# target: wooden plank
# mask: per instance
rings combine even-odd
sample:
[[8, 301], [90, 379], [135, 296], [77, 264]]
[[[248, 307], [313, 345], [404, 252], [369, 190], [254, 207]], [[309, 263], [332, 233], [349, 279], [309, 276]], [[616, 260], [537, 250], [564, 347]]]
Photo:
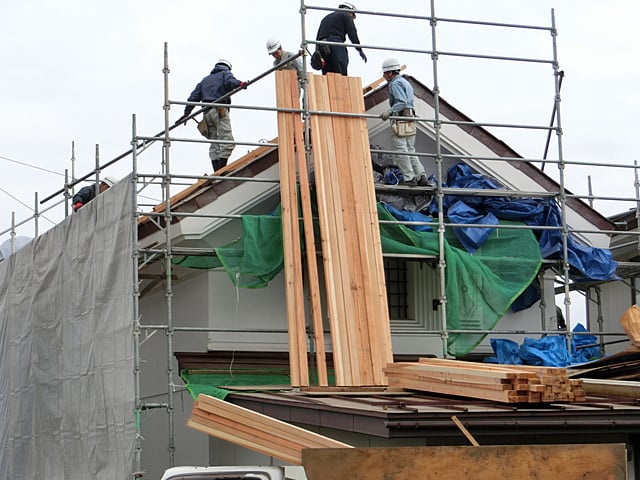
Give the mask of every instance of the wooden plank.
[[[283, 236], [285, 286], [289, 342], [291, 382], [293, 386], [305, 386], [309, 384], [306, 339], [306, 328], [303, 289], [298, 203], [296, 175], [296, 161], [294, 147], [293, 120], [293, 113], [277, 112], [278, 128], [279, 162]], [[285, 70], [275, 72], [277, 106], [283, 108], [290, 108], [290, 101], [291, 79], [294, 72]], [[297, 92], [297, 79], [295, 86]]]
[[[347, 306], [344, 300], [344, 289], [342, 283], [342, 273], [337, 259], [341, 258], [341, 245], [338, 231], [342, 223], [342, 209], [334, 192], [334, 186], [331, 180], [333, 167], [336, 163], [335, 152], [332, 140], [333, 130], [330, 118], [319, 115], [312, 115], [310, 120], [313, 145], [313, 156], [322, 249], [322, 254], [325, 277], [325, 289], [328, 308], [328, 315], [333, 351], [336, 385], [351, 385], [351, 363], [349, 355], [344, 355], [348, 348], [344, 343], [347, 337], [342, 320], [352, 312], [346, 310]], [[328, 111], [330, 107], [326, 77], [309, 74], [309, 105], [312, 110], [321, 111]]]
[[302, 449], [327, 448], [352, 448], [349, 445], [284, 422], [280, 421], [259, 413], [218, 399], [201, 393], [194, 404], [193, 411], [187, 422], [187, 426], [216, 437], [293, 464], [300, 464]]
[[460, 420], [455, 415], [451, 417], [452, 420], [465, 436], [470, 442], [473, 446], [479, 446], [479, 444], [476, 440], [470, 433]]
[[446, 385], [437, 385], [426, 382], [395, 377], [388, 377], [388, 383], [390, 387], [402, 387], [402, 388], [427, 392], [476, 398], [501, 402], [510, 403], [514, 403], [514, 396], [509, 394], [516, 393], [513, 391], [497, 391], [464, 386]]
[[[385, 365], [393, 360], [390, 324], [388, 309], [386, 285], [377, 207], [377, 199], [373, 181], [373, 166], [371, 157], [367, 122], [365, 118], [354, 118], [354, 124], [359, 130], [356, 139], [360, 142], [359, 149], [362, 160], [359, 178], [355, 179], [360, 188], [360, 193], [358, 197], [363, 199], [363, 221], [365, 231], [369, 240], [366, 247], [362, 252], [369, 261], [369, 267], [371, 271], [367, 305], [372, 306], [373, 315], [368, 319], [371, 344], [377, 347], [372, 357], [377, 384], [385, 384], [385, 379], [382, 370]], [[357, 77], [348, 77], [350, 85], [349, 92], [350, 110], [355, 113], [364, 114], [365, 108], [363, 96], [359, 94], [361, 87], [361, 80]]]
[[461, 375], [466, 374], [470, 376], [492, 379], [510, 379], [515, 380], [517, 378], [517, 372], [508, 371], [504, 372], [498, 371], [492, 369], [484, 370], [469, 370], [463, 367], [430, 365], [422, 363], [402, 362], [388, 364], [384, 371], [395, 372], [441, 372]]
[[329, 449], [311, 449], [302, 451], [302, 461], [308, 480], [404, 480], [409, 479], [432, 480], [458, 480], [462, 479], [485, 480], [510, 479], [527, 480], [552, 479], [573, 480], [627, 480], [626, 450], [624, 444], [565, 444], [561, 445], [523, 445], [487, 446], [354, 448], [337, 450]]
[[[320, 290], [314, 230], [314, 222], [311, 201], [309, 178], [301, 118], [299, 114], [292, 113], [296, 163], [298, 168], [305, 241], [305, 246], [309, 287], [309, 293], [311, 301], [311, 312], [316, 356], [315, 354], [318, 379], [319, 386], [328, 386], [328, 375], [327, 371], [323, 321], [320, 294]], [[290, 108], [299, 108], [299, 96], [296, 77], [289, 80], [289, 92], [288, 103]], [[292, 78], [295, 74], [294, 70], [286, 70]]]
[[[343, 236], [345, 249], [343, 257], [337, 260], [342, 264], [347, 264], [349, 268], [341, 269], [343, 278], [344, 300], [350, 304], [352, 314], [341, 319], [347, 336], [343, 355], [350, 355], [352, 368], [350, 374], [350, 385], [372, 384], [372, 374], [370, 362], [362, 360], [370, 356], [367, 334], [362, 331], [366, 325], [365, 291], [363, 284], [363, 270], [362, 259], [358, 251], [361, 244], [366, 244], [366, 239], [362, 238], [358, 229], [358, 219], [355, 208], [356, 200], [353, 187], [353, 170], [358, 168], [353, 158], [351, 120], [340, 116], [331, 116], [334, 135], [333, 139], [336, 153], [333, 178], [327, 180], [336, 183], [337, 187], [333, 193], [339, 196], [342, 208], [342, 224], [338, 234]], [[346, 97], [348, 88], [347, 77], [337, 74], [327, 74], [327, 81], [331, 112], [348, 112]]]

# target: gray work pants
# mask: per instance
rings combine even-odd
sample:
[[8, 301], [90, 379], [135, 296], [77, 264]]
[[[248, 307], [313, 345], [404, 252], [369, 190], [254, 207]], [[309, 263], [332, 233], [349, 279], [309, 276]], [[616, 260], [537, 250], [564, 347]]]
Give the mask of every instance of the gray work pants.
[[[230, 112], [228, 108], [212, 108], [206, 112], [205, 117], [209, 130], [209, 134], [208, 138], [212, 140], [227, 141], [234, 141], [231, 125], [230, 116]], [[209, 155], [212, 163], [221, 161], [222, 160], [226, 161], [230, 156], [235, 146], [234, 144], [216, 143], [211, 143], [209, 150]]]
[[411, 153], [415, 153], [415, 142], [416, 136], [414, 135], [403, 137], [398, 137], [393, 131], [391, 132], [392, 146], [394, 151], [399, 152], [394, 155], [394, 162], [404, 176], [404, 181], [416, 180], [425, 175], [425, 171], [424, 167], [416, 155], [410, 155]]

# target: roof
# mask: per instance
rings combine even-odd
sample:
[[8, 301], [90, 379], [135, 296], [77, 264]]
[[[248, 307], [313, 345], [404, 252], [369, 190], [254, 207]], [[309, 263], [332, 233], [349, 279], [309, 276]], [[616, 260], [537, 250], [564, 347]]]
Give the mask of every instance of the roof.
[[[303, 391], [274, 386], [254, 387], [224, 387], [231, 391], [226, 400], [277, 419], [297, 424], [326, 428], [390, 439], [424, 437], [440, 439], [434, 443], [442, 442], [442, 436], [465, 445], [466, 440], [450, 418], [455, 414], [473, 434], [486, 440], [480, 443], [504, 443], [506, 433], [516, 438], [527, 437], [526, 443], [531, 443], [530, 436], [535, 435], [542, 441], [546, 436], [550, 442], [559, 440], [551, 437], [591, 434], [594, 440], [599, 436], [616, 434], [633, 435], [640, 426], [640, 405], [638, 399], [603, 395], [588, 395], [586, 401], [577, 403], [521, 404], [506, 404], [492, 401], [408, 391], [390, 391], [381, 387], [362, 388], [352, 391], [338, 387], [311, 387]], [[212, 369], [228, 367], [231, 357], [237, 369], [269, 369], [288, 368], [288, 354], [284, 352], [236, 352], [176, 353], [180, 369]], [[395, 356], [394, 361], [410, 360], [409, 356]]]

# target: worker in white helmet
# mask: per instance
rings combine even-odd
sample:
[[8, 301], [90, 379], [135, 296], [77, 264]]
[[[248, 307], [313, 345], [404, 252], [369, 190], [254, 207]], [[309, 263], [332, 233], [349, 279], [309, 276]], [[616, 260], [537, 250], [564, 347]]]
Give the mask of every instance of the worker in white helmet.
[[72, 198], [72, 204], [74, 212], [78, 210], [87, 203], [94, 199], [96, 195], [105, 191], [117, 183], [118, 179], [110, 176], [104, 176], [99, 183], [96, 194], [96, 187], [95, 183], [91, 185], [81, 188]]
[[[230, 104], [232, 100], [228, 98], [218, 101], [223, 96], [238, 88], [246, 88], [247, 82], [238, 80], [231, 72], [232, 66], [228, 60], [219, 59], [215, 64], [211, 73], [200, 81], [188, 98], [187, 102], [219, 103]], [[207, 138], [220, 141], [233, 142], [234, 138], [232, 132], [229, 109], [225, 107], [215, 107], [205, 111], [204, 116], [208, 131]], [[234, 143], [210, 143], [209, 154], [214, 172], [227, 164], [228, 159], [235, 147]], [[183, 116], [174, 123], [186, 123], [185, 118], [194, 110], [194, 105], [186, 105]]]
[[303, 73], [303, 65], [300, 57], [287, 63], [284, 63], [296, 54], [292, 52], [283, 50], [280, 40], [273, 38], [269, 38], [266, 43], [266, 47], [268, 54], [274, 58], [273, 64], [274, 68], [280, 64], [284, 64], [278, 69], [286, 69], [296, 70], [299, 86], [301, 88]]
[[[406, 185], [417, 185], [424, 186], [428, 185], [424, 167], [420, 160], [415, 154], [416, 122], [410, 119], [391, 119], [391, 136], [393, 149], [399, 153], [394, 155], [395, 164], [402, 173], [404, 178], [402, 183]], [[382, 64], [383, 77], [388, 83], [388, 96], [390, 108], [381, 114], [380, 119], [387, 121], [391, 116], [415, 117], [414, 104], [414, 92], [410, 82], [400, 75], [400, 62], [394, 58], [387, 58]]]
[[[343, 2], [338, 6], [339, 10], [334, 11], [323, 18], [318, 29], [316, 40], [323, 41], [338, 42], [343, 43], [348, 35], [352, 44], [360, 44], [354, 20], [356, 17], [356, 7], [352, 4], [347, 2]], [[333, 45], [319, 45], [318, 49], [324, 61], [322, 68], [323, 75], [330, 72], [339, 73], [346, 76], [349, 59], [347, 48], [343, 46]], [[367, 63], [367, 58], [361, 47], [355, 47], [363, 61]]]

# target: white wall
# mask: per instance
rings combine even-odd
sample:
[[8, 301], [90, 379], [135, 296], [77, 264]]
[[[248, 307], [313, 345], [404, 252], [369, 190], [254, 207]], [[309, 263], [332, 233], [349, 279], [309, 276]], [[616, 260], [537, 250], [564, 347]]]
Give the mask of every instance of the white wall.
[[[190, 416], [193, 402], [189, 393], [184, 390], [179, 375], [177, 360], [172, 355], [171, 364], [173, 370], [174, 394], [175, 458], [175, 465], [208, 465], [208, 447], [203, 435], [185, 425], [186, 420]], [[141, 352], [141, 386], [143, 401], [151, 403], [167, 402], [168, 381], [167, 368], [167, 337], [164, 331], [158, 330], [153, 332], [143, 332]], [[166, 409], [158, 408], [144, 411], [142, 415], [142, 462], [148, 479], [159, 479], [163, 471], [169, 467], [169, 455], [167, 450], [169, 438], [168, 417]], [[174, 294], [172, 298], [174, 326], [206, 327], [208, 323], [208, 275], [205, 272], [184, 282], [173, 285]], [[146, 325], [158, 325], [167, 323], [167, 302], [163, 290], [140, 300], [141, 324]], [[177, 332], [173, 338], [173, 351], [206, 352], [207, 334], [203, 332]]]

